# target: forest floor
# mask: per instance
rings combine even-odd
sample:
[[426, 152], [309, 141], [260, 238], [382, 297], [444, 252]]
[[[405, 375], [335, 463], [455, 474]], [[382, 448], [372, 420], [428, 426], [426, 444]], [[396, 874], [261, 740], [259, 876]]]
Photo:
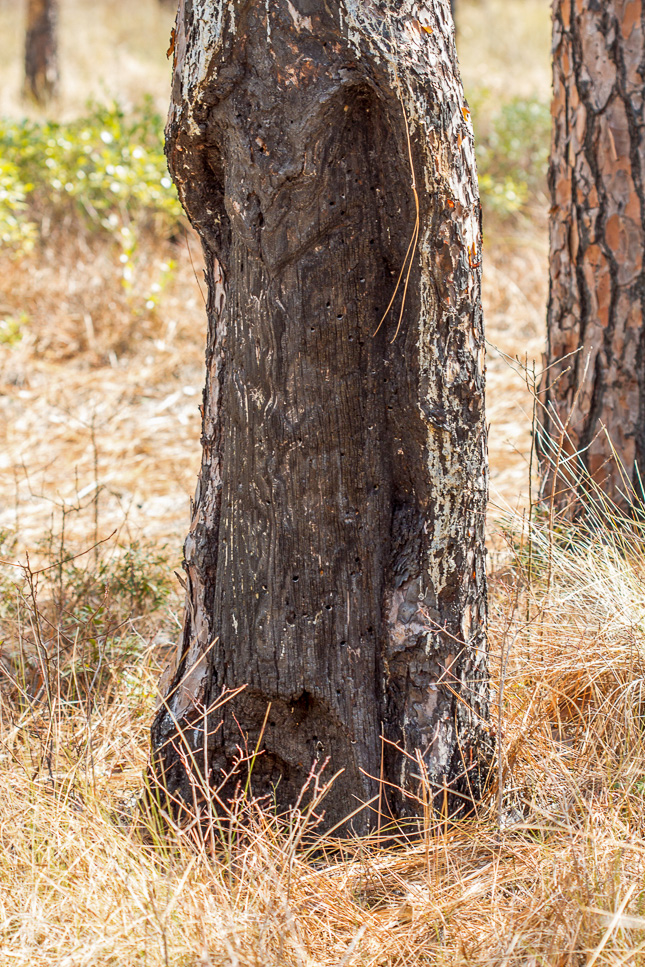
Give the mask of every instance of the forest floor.
[[[494, 725], [501, 761], [479, 814], [467, 827], [441, 823], [428, 830], [423, 843], [392, 851], [368, 842], [337, 844], [319, 841], [300, 816], [283, 825], [251, 805], [243, 808], [226, 849], [181, 829], [170, 842], [138, 835], [136, 818], [159, 665], [181, 622], [181, 589], [175, 577], [200, 457], [199, 442], [205, 323], [198, 239], [189, 231], [155, 231], [155, 224], [120, 222], [118, 232], [98, 231], [63, 208], [53, 218], [39, 201], [39, 239], [32, 251], [0, 250], [0, 558], [0, 667], [0, 965], [330, 965], [579, 965], [645, 963], [645, 747], [642, 726], [645, 672], [643, 554], [636, 540], [626, 545], [609, 520], [597, 538], [538, 526], [528, 544], [522, 523], [529, 506], [533, 366], [540, 370], [547, 287], [547, 207], [543, 170], [528, 172], [525, 201], [514, 206], [524, 176], [489, 159], [482, 168], [485, 216], [484, 301], [489, 352], [487, 394], [491, 470], [490, 547]], [[526, 116], [549, 100], [549, 14], [547, 0], [462, 0], [459, 48], [465, 84], [486, 152], [528, 158]], [[84, 114], [89, 99], [120, 101], [127, 116], [146, 94], [164, 112], [170, 75], [165, 55], [172, 16], [154, 0], [63, 0], [62, 10], [62, 95], [51, 115], [63, 122]], [[0, 0], [0, 117], [46, 119], [20, 101], [21, 18], [13, 0]], [[301, 844], [316, 842], [315, 861]]]

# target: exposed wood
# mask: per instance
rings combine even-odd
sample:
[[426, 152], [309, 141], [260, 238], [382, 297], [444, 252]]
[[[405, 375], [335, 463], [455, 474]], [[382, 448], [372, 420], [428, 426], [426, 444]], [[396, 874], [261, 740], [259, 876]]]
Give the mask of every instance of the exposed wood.
[[[645, 371], [643, 314], [645, 295], [643, 256], [645, 243], [643, 91], [644, 27], [645, 12], [641, 0], [577, 0], [555, 0], [553, 24], [553, 138], [550, 170], [551, 210], [550, 298], [548, 312], [547, 372], [541, 388], [545, 409], [545, 429], [557, 446], [566, 425], [565, 457], [579, 450], [579, 464], [621, 504], [625, 487], [610, 447], [614, 446], [629, 478], [640, 492], [639, 474], [645, 470]], [[550, 468], [543, 459], [544, 494], [555, 493], [557, 504], [571, 499], [564, 478], [554, 482]], [[542, 442], [543, 458], [548, 444]]]
[[[202, 465], [185, 552], [188, 596], [184, 631], [152, 732], [155, 769], [175, 797], [192, 802], [189, 762], [215, 786], [230, 767], [245, 736], [253, 749], [271, 702], [253, 779], [253, 792], [274, 795], [280, 808], [293, 804], [313, 763], [331, 759], [326, 774], [343, 770], [326, 801], [327, 825], [377, 796], [383, 752], [382, 811], [400, 818], [418, 811], [418, 804], [395, 788], [417, 795], [420, 769], [426, 770], [439, 808], [457, 812], [481, 791], [489, 759], [484, 520], [487, 493], [483, 337], [480, 295], [480, 219], [471, 125], [458, 74], [449, 4], [305, 0], [262, 2], [181, 0], [166, 153], [183, 203], [204, 244], [209, 293]], [[224, 688], [248, 687], [220, 711], [204, 714]], [[377, 824], [375, 805], [356, 816], [351, 827], [362, 832]], [[179, 756], [180, 730], [196, 758]]]
[[57, 41], [58, 0], [27, 0], [27, 19], [25, 49], [25, 93], [39, 103], [44, 104], [57, 93], [59, 80]]

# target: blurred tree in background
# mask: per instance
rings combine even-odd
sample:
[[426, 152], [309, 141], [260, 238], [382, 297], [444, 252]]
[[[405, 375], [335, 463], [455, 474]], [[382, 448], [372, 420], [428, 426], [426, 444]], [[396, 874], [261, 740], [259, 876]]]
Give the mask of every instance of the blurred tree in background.
[[27, 15], [25, 49], [25, 94], [40, 104], [44, 104], [57, 94], [59, 81], [57, 28], [58, 14], [58, 0], [27, 0]]

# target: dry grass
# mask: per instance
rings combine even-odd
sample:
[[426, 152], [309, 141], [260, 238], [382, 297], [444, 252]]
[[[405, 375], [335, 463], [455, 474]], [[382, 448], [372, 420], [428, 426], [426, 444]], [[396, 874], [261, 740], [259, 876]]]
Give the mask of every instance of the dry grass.
[[[249, 806], [228, 851], [183, 829], [161, 842], [132, 822], [146, 764], [148, 731], [164, 644], [176, 635], [179, 601], [138, 617], [92, 577], [99, 563], [92, 554], [78, 561], [89, 581], [85, 613], [67, 585], [38, 575], [37, 608], [24, 572], [11, 568], [0, 587], [0, 656], [5, 670], [0, 711], [0, 965], [99, 965], [374, 965], [616, 965], [645, 963], [645, 745], [643, 741], [645, 562], [637, 541], [619, 549], [607, 525], [602, 541], [569, 532], [562, 541], [537, 528], [531, 537], [530, 572], [526, 533], [509, 537], [492, 583], [493, 710], [502, 770], [501, 802], [495, 773], [478, 817], [460, 828], [441, 824], [408, 849], [389, 851], [363, 841], [309, 855], [295, 845], [304, 819], [295, 815], [285, 824]], [[35, 545], [49, 534], [66, 548], [84, 548], [113, 529], [123, 547], [137, 536], [171, 543], [170, 558], [178, 556], [197, 466], [205, 311], [186, 248], [149, 236], [142, 247], [136, 285], [144, 292], [160, 261], [177, 260], [175, 279], [153, 312], [137, 310], [136, 293], [124, 291], [110, 246], [92, 237], [68, 238], [55, 226], [56, 241], [22, 262], [0, 253], [0, 316], [28, 316], [25, 339], [16, 347], [0, 346], [0, 528], [16, 532], [15, 559], [56, 560], [56, 551]], [[540, 360], [545, 300], [546, 228], [543, 214], [508, 229], [491, 222], [486, 231], [484, 291], [489, 343], [488, 413], [491, 426], [493, 521], [526, 507], [532, 401], [521, 372], [509, 367], [507, 357]], [[168, 27], [155, 1], [62, 0], [65, 85], [59, 113], [75, 113], [90, 94], [133, 98], [150, 91], [163, 109], [169, 71], [163, 54]], [[512, 77], [518, 94], [549, 94], [547, 0], [489, 0], [463, 5], [461, 51], [466, 83], [504, 94]], [[18, 113], [20, 21], [13, 0], [0, 1], [0, 111]], [[104, 553], [110, 569], [119, 558], [110, 543]], [[110, 620], [91, 616], [103, 606]]]
[[[503, 768], [503, 796], [498, 800], [495, 775], [478, 817], [460, 827], [437, 822], [416, 845], [394, 851], [363, 842], [335, 844], [318, 841], [314, 855], [298, 847], [306, 821], [297, 813], [281, 825], [271, 813], [248, 805], [227, 848], [186, 827], [163, 838], [144, 836], [131, 819], [146, 760], [146, 739], [158, 669], [149, 643], [159, 628], [138, 629], [144, 650], [135, 660], [116, 656], [98, 690], [71, 688], [69, 645], [61, 642], [52, 663], [51, 702], [5, 701], [2, 708], [0, 913], [1, 963], [66, 964], [360, 965], [483, 964], [635, 964], [645, 962], [645, 746], [643, 735], [645, 667], [643, 579], [645, 560], [636, 542], [626, 555], [607, 538], [595, 545], [581, 534], [552, 545], [544, 532], [535, 530], [530, 585], [526, 573], [527, 549], [519, 542], [514, 566], [495, 579], [492, 647], [495, 657], [493, 721], [497, 720], [501, 668], [505, 671], [499, 743]], [[28, 639], [37, 617], [28, 599], [20, 599], [13, 627]], [[83, 652], [82, 636], [75, 637], [74, 655]]]
[[[100, 484], [102, 536], [106, 536], [126, 521], [131, 534], [178, 542], [188, 516], [188, 496], [193, 488], [199, 463], [200, 402], [203, 377], [204, 308], [184, 241], [178, 249], [167, 242], [150, 240], [137, 269], [137, 285], [145, 292], [151, 268], [175, 256], [180, 265], [157, 310], [134, 310], [132, 296], [122, 288], [118, 259], [102, 239], [69, 241], [61, 250], [54, 246], [19, 263], [5, 256], [0, 291], [0, 314], [15, 317], [27, 313], [26, 336], [18, 346], [0, 349], [0, 466], [4, 480], [0, 527], [18, 530], [20, 554], [33, 545], [49, 527], [53, 508]], [[87, 518], [80, 515], [70, 521], [81, 544], [87, 536]], [[194, 261], [199, 269], [199, 248], [191, 241]]]

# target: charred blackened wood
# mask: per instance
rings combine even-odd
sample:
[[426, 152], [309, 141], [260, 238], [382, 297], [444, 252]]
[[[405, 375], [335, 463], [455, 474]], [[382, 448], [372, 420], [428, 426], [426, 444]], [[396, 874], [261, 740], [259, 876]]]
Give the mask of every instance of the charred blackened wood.
[[[324, 803], [328, 827], [368, 802], [349, 825], [360, 832], [418, 812], [424, 774], [439, 807], [454, 814], [480, 795], [489, 757], [484, 524], [487, 490], [482, 312], [480, 298], [480, 217], [471, 125], [456, 66], [452, 20], [447, 0], [425, 6], [410, 2], [181, 0], [177, 24], [173, 92], [167, 135], [169, 165], [186, 211], [203, 241], [209, 287], [202, 465], [184, 557], [188, 586], [185, 627], [152, 731], [155, 769], [177, 801], [191, 803], [194, 769], [216, 788], [246, 742], [263, 747], [252, 772], [253, 791], [274, 797], [280, 809], [294, 803], [313, 763], [330, 759], [326, 774], [341, 773]], [[247, 688], [211, 715], [207, 711], [223, 689]]]

